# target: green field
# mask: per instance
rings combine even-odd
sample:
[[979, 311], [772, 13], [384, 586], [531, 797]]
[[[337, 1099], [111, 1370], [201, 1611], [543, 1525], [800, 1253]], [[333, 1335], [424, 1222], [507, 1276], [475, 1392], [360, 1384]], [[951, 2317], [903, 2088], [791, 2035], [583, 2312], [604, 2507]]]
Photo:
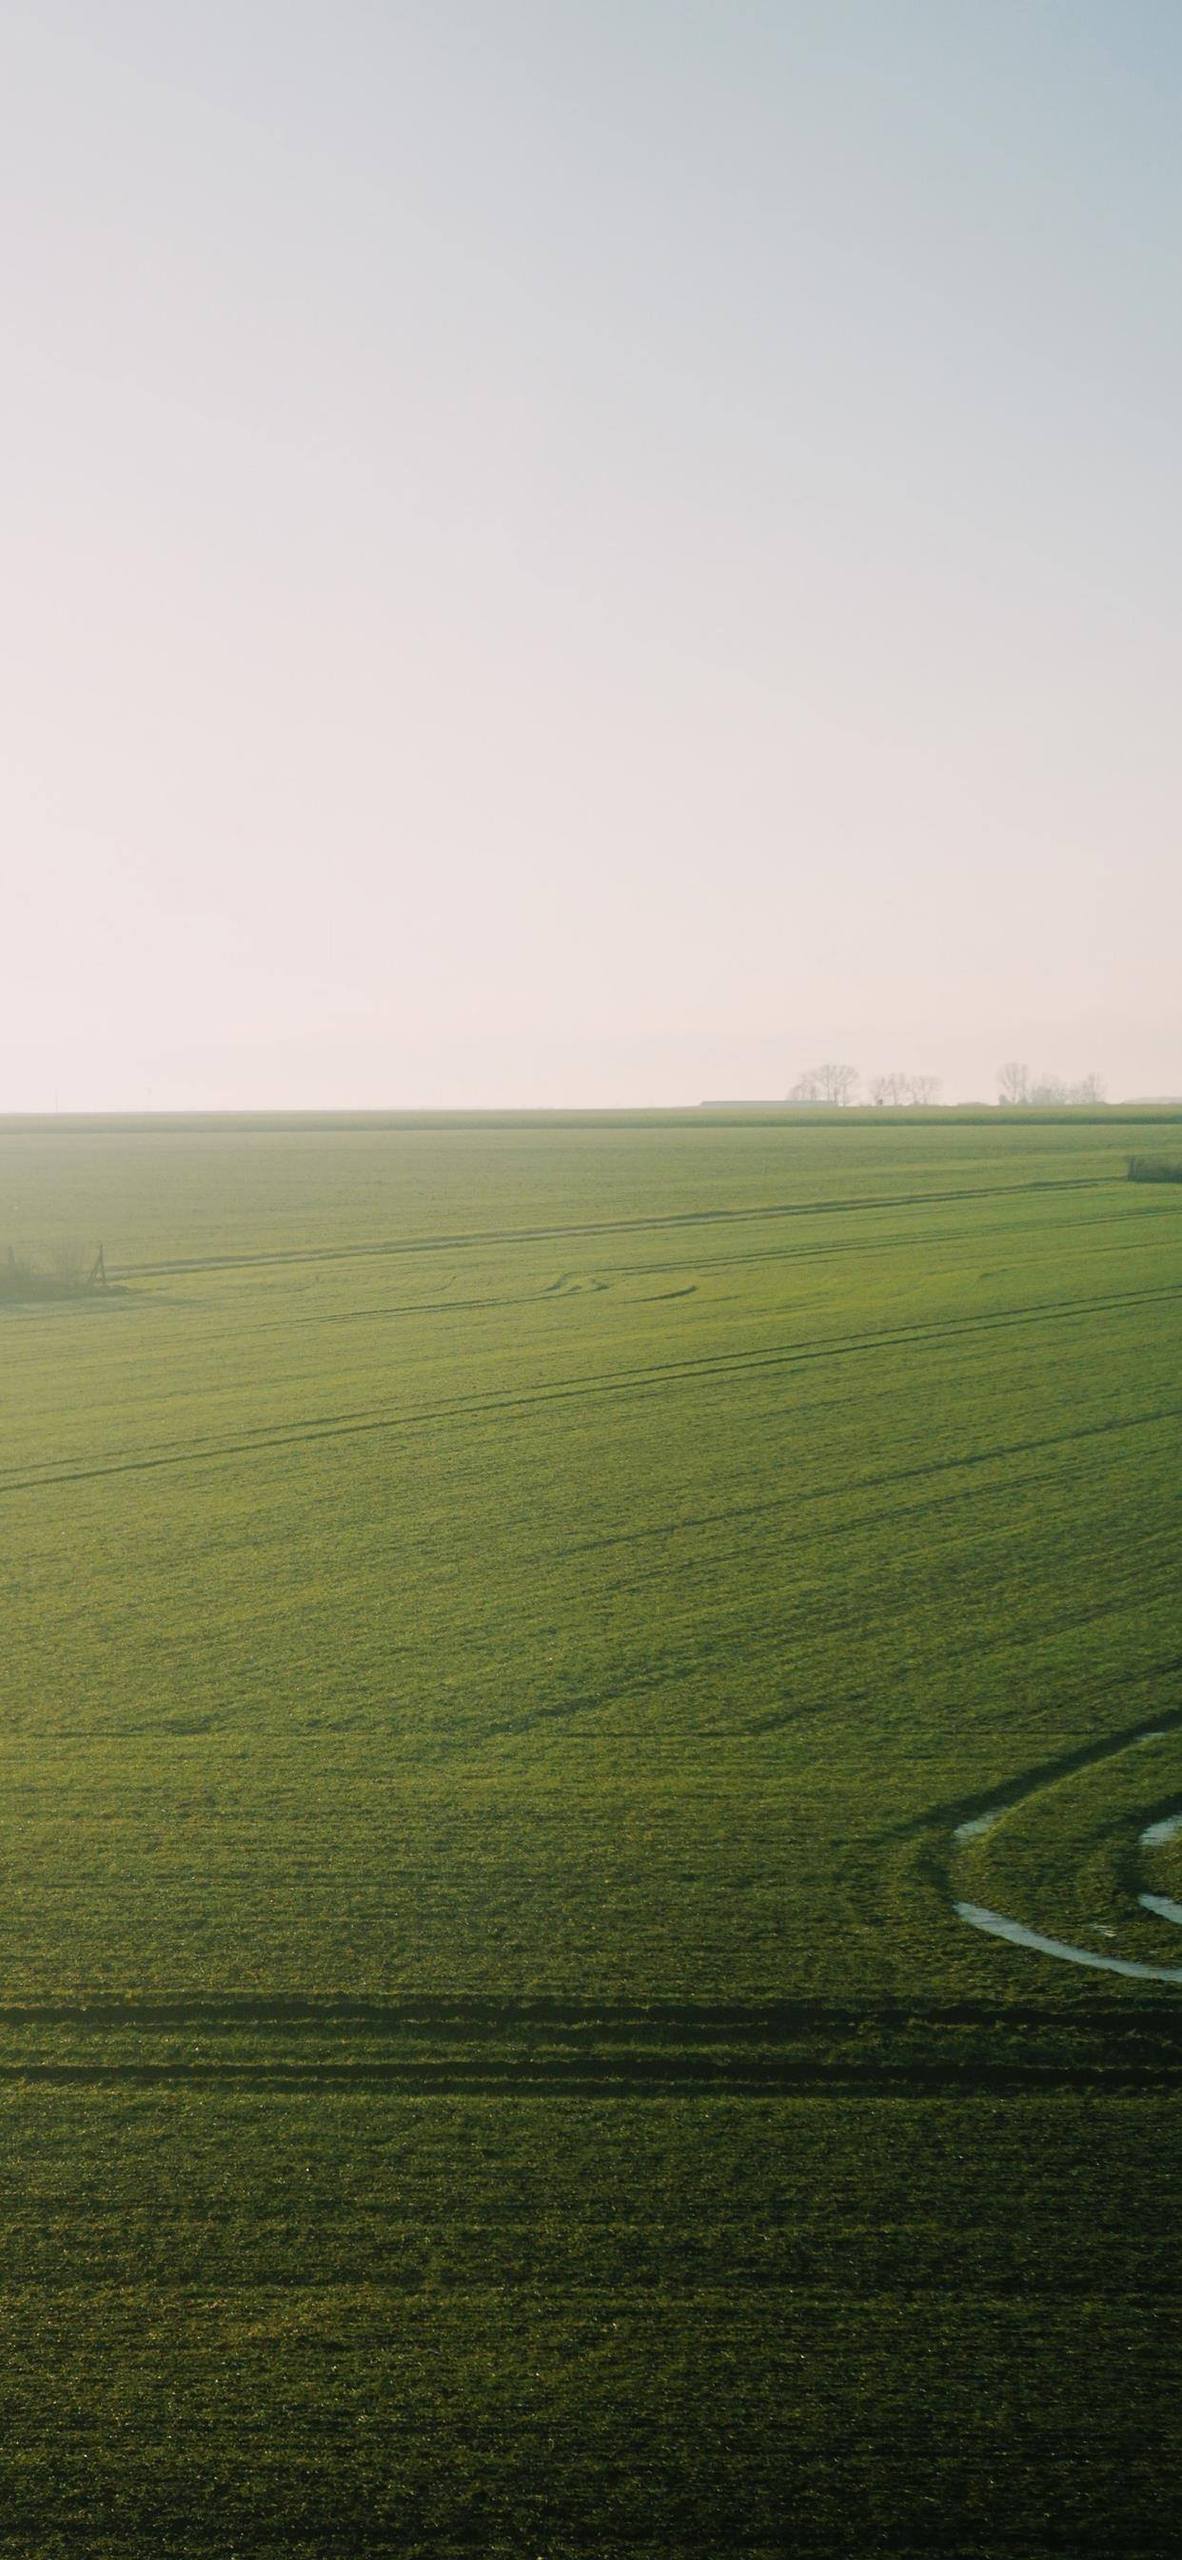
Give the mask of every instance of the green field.
[[[1182, 1834], [1141, 1842], [1181, 1804], [1182, 1189], [1124, 1178], [1128, 1153], [1178, 1157], [1178, 1119], [681, 1114], [608, 1118], [0, 1126], [0, 1243], [102, 1242], [108, 1292], [0, 1309], [4, 1641], [0, 1659], [1, 2550], [30, 2555], [481, 2554], [512, 2560], [731, 2554], [1163, 2555], [1176, 2546], [1182, 1928]], [[1076, 1952], [1072, 1961], [985, 1934], [956, 1905], [998, 1913]]]

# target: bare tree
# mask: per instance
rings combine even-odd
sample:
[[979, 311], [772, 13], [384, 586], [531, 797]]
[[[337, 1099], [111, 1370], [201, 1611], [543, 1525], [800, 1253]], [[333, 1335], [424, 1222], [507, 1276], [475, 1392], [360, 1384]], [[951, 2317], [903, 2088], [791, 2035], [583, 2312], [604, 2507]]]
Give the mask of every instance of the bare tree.
[[800, 1076], [787, 1097], [789, 1101], [800, 1102], [815, 1102], [821, 1098], [816, 1075], [809, 1071]]
[[932, 1075], [919, 1074], [906, 1077], [906, 1098], [911, 1105], [918, 1107], [931, 1107], [937, 1102], [940, 1088], [940, 1079]]
[[44, 1248], [42, 1259], [46, 1273], [62, 1284], [80, 1285], [90, 1257], [84, 1244], [76, 1239], [58, 1238]]
[[857, 1070], [845, 1063], [830, 1062], [820, 1066], [815, 1072], [818, 1091], [822, 1101], [844, 1107], [852, 1101], [858, 1080]]
[[1104, 1090], [1101, 1080], [1093, 1073], [1073, 1083], [1054, 1077], [1042, 1078], [1031, 1088], [1029, 1098], [1032, 1102], [1046, 1106], [1077, 1106], [1104, 1101]]
[[1042, 1074], [1032, 1079], [1024, 1065], [1011, 1062], [999, 1071], [1000, 1099], [1002, 1103], [1021, 1103], [1044, 1108], [1058, 1108], [1101, 1103], [1106, 1099], [1103, 1080], [1092, 1071], [1074, 1083], [1057, 1076]]

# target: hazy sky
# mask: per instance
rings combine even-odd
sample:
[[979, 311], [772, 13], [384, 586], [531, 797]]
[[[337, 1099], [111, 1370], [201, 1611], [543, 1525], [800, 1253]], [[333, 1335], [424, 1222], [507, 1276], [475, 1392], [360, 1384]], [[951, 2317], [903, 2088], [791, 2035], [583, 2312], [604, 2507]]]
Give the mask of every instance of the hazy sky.
[[161, 0], [0, 0], [4, 503], [3, 981], [0, 1109], [636, 1102], [781, 1092], [818, 1055], [941, 1073], [947, 1095], [993, 1094], [998, 1060], [1105, 1075], [1112, 1093], [1182, 1091], [1178, 456], [1182, 406], [1182, 11], [1175, 0], [165, 0]]

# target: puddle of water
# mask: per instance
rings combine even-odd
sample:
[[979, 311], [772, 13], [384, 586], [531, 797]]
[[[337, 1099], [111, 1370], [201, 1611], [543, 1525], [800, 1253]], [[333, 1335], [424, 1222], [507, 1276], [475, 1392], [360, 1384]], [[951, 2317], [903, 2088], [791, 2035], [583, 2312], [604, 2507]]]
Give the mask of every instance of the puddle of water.
[[1141, 1845], [1147, 1849], [1164, 1845], [1174, 1838], [1182, 1829], [1182, 1811], [1177, 1811], [1148, 1826], [1141, 1834]]
[[1165, 1967], [1110, 1955], [1072, 1945], [1035, 1931], [1016, 1921], [980, 1906], [956, 1901], [953, 1907], [959, 1917], [974, 1927], [1032, 1951], [1079, 1966], [1137, 1978], [1182, 1984], [1182, 1967]]
[[1182, 1903], [1167, 1897], [1143, 1893], [1138, 1897], [1142, 1906], [1164, 1920], [1178, 1926], [1182, 1926]]
[[1001, 1818], [1002, 1808], [993, 1808], [974, 1818], [968, 1819], [957, 1826], [952, 1833], [953, 1842], [961, 1844], [981, 1836], [991, 1829]]

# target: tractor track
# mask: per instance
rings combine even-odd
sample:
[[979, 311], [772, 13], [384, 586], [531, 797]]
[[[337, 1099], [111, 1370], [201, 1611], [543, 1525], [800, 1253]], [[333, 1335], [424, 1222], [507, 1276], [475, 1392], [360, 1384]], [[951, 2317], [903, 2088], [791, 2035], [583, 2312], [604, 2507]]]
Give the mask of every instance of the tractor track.
[[798, 1342], [723, 1354], [716, 1353], [554, 1381], [543, 1381], [522, 1390], [451, 1399], [430, 1407], [402, 1407], [382, 1412], [352, 1408], [263, 1426], [231, 1438], [202, 1437], [189, 1443], [79, 1463], [65, 1463], [0, 1480], [0, 1496], [127, 1474], [189, 1467], [338, 1439], [466, 1424], [552, 1405], [734, 1380], [767, 1371], [785, 1371], [897, 1351], [925, 1350], [1038, 1325], [1073, 1323], [1098, 1314], [1122, 1314], [1182, 1298], [1182, 1283], [1106, 1294], [1055, 1304], [1042, 1302], [924, 1325], [882, 1328], [866, 1334], [832, 1338], [808, 1337]]

